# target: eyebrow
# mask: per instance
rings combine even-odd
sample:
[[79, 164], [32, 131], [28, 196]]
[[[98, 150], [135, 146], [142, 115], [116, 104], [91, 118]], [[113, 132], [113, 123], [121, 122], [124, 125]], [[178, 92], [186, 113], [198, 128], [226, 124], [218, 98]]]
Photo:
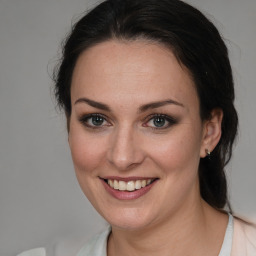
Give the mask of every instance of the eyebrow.
[[[183, 107], [185, 106], [183, 104], [171, 99], [166, 99], [168, 100], [152, 102], [141, 106], [140, 105], [138, 113], [144, 112], [150, 109], [153, 109], [158, 108], [163, 106], [172, 104], [175, 105]], [[110, 112], [111, 112], [111, 108], [107, 105], [103, 103], [94, 101], [87, 98], [80, 98], [74, 102], [75, 105], [79, 103], [85, 103], [93, 107]]]
[[109, 106], [103, 103], [94, 101], [87, 98], [78, 98], [80, 99], [76, 100], [74, 104], [77, 105], [75, 104], [82, 103], [86, 103], [91, 106], [95, 108], [96, 108], [110, 112], [111, 112], [111, 110]]
[[185, 106], [183, 104], [171, 99], [169, 99], [167, 100], [154, 102], [143, 105], [139, 108], [139, 112], [144, 112], [150, 109], [154, 109], [157, 108], [167, 105], [172, 104], [183, 107]]

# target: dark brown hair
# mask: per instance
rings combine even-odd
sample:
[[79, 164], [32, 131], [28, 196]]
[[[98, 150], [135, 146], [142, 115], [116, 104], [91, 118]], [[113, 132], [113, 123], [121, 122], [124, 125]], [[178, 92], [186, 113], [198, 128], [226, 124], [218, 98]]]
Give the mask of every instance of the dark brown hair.
[[232, 147], [237, 131], [238, 120], [236, 111], [234, 107], [234, 89], [231, 66], [229, 61], [227, 48], [215, 26], [197, 9], [179, 0], [107, 0], [100, 4], [77, 22], [67, 38], [63, 47], [63, 56], [55, 75], [55, 96], [60, 107], [64, 108], [68, 121], [71, 113], [71, 107], [70, 90], [73, 71], [77, 60], [80, 54], [87, 49], [99, 43], [112, 39], [131, 41], [141, 38], [163, 44], [173, 51], [178, 61], [188, 69], [195, 83], [200, 102], [200, 113], [202, 121], [210, 118], [211, 111], [216, 108], [222, 109], [224, 115], [222, 123], [222, 137], [211, 155], [211, 159], [205, 158], [200, 160], [199, 170], [200, 190], [202, 198], [212, 206], [219, 209], [223, 208], [227, 203], [227, 186], [224, 168], [231, 158], [232, 152]]

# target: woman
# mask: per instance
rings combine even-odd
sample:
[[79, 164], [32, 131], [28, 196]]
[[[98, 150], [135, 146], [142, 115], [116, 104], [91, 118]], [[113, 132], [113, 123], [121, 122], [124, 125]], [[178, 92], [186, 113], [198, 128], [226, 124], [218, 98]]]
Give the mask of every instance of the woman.
[[[77, 178], [84, 193], [98, 212], [109, 222], [110, 228], [90, 241], [78, 252], [77, 256], [94, 255], [104, 256], [123, 255], [207, 255], [211, 256], [238, 255], [256, 255], [256, 227], [233, 217], [227, 199], [227, 188], [224, 168], [232, 156], [232, 147], [237, 131], [237, 114], [233, 104], [234, 100], [234, 91], [232, 73], [226, 47], [217, 30], [211, 22], [197, 10], [181, 1], [175, 0], [108, 0], [99, 5], [79, 21], [74, 27], [64, 46], [63, 57], [56, 75], [56, 97], [60, 106], [64, 109], [67, 119], [68, 138]], [[45, 249], [38, 249], [38, 253], [45, 255]]]

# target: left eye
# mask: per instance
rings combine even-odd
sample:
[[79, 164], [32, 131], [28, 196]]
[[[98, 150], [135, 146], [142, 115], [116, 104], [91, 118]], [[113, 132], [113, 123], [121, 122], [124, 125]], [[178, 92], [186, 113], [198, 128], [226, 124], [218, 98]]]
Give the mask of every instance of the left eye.
[[164, 127], [165, 126], [167, 121], [166, 120], [165, 118], [161, 117], [154, 117], [152, 121], [154, 125], [154, 126], [159, 127]]
[[109, 126], [109, 124], [103, 116], [96, 114], [91, 114], [93, 115], [88, 115], [84, 117], [80, 118], [80, 122], [86, 126], [90, 128], [99, 128], [105, 126]]
[[168, 128], [170, 125], [175, 124], [175, 120], [170, 117], [163, 115], [158, 115], [156, 116], [155, 116], [148, 121], [144, 126], [151, 127], [155, 129], [161, 129]]
[[88, 117], [87, 122], [91, 124], [90, 125], [96, 126], [100, 126], [104, 124], [104, 120], [105, 121], [103, 117], [99, 116], [93, 116], [89, 118]]

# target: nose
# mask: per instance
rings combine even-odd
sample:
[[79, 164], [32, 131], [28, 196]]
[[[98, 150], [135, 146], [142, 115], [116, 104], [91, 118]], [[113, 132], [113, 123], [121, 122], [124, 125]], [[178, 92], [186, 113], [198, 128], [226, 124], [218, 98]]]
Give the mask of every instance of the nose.
[[130, 169], [135, 167], [143, 162], [145, 156], [143, 151], [141, 147], [141, 143], [142, 137], [131, 128], [127, 127], [122, 128], [118, 129], [112, 134], [110, 141], [111, 140], [108, 151], [107, 156], [108, 160], [111, 164], [115, 166], [115, 168], [121, 171]]

